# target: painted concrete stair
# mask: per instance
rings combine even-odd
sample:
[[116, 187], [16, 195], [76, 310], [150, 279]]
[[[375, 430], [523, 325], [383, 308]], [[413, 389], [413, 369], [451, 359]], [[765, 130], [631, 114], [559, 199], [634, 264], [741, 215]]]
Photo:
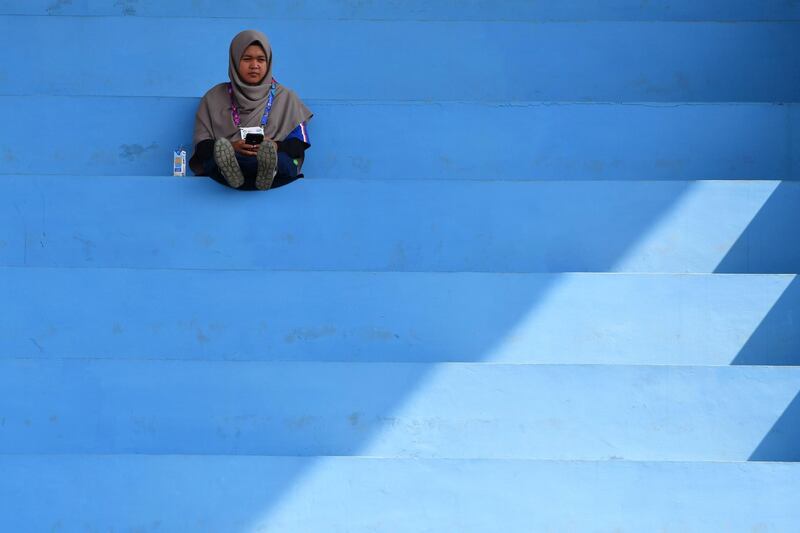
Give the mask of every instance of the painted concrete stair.
[[[444, 531], [481, 532], [501, 530], [511, 533], [537, 531], [643, 531], [660, 530], [705, 533], [709, 531], [748, 532], [766, 527], [778, 531], [792, 531], [800, 519], [795, 496], [800, 488], [800, 465], [783, 463], [556, 462], [509, 460], [452, 460], [214, 456], [80, 456], [0, 456], [0, 499], [15, 502], [14, 512], [5, 516], [10, 530], [74, 530], [87, 527], [102, 530], [128, 529], [178, 531], [300, 531], [397, 532]], [[301, 479], [293, 490], [287, 490], [287, 479]]]
[[0, 265], [29, 266], [307, 270], [545, 272], [583, 271], [612, 272], [757, 272], [788, 273], [800, 271], [800, 243], [783, 238], [800, 226], [800, 183], [794, 182], [755, 181], [745, 182], [602, 182], [414, 181], [308, 180], [260, 196], [222, 188], [213, 182], [150, 177], [72, 178], [61, 176], [12, 176], [0, 177]]
[[[29, 147], [19, 127], [0, 131], [0, 528], [4, 531], [461, 531], [794, 531], [800, 519], [794, 495], [800, 492], [800, 399], [797, 248], [800, 121], [800, 5], [777, 0], [553, 2], [376, 2], [200, 1], [0, 0], [0, 118], [6, 124], [54, 124], [61, 142]], [[187, 143], [197, 97], [225, 72], [228, 39], [245, 25], [267, 30], [281, 59], [278, 78], [310, 100], [316, 113], [307, 181], [263, 195], [241, 195], [204, 180], [166, 178], [172, 148]], [[229, 17], [255, 8], [261, 19]]]
[[538, 274], [448, 273], [293, 272], [0, 267], [0, 356], [45, 359], [75, 358], [340, 362], [477, 362], [557, 364], [748, 365], [797, 365], [800, 361], [800, 332], [795, 324], [800, 307], [800, 282], [795, 275]]
[[[593, 180], [799, 179], [800, 171], [800, 134], [800, 107], [795, 104], [749, 103], [692, 103], [632, 104], [533, 102], [403, 102], [311, 100], [309, 104], [317, 114], [312, 122], [313, 148], [304, 169], [309, 179], [324, 180], [345, 178], [410, 180], [433, 179], [530, 180], [534, 179]], [[53, 110], [58, 110], [56, 121], [64, 137], [57, 143], [20, 143], [17, 128], [0, 129], [0, 174], [121, 175], [170, 175], [171, 152], [180, 145], [189, 147], [198, 97], [38, 96], [41, 107], [29, 107], [26, 96], [0, 96], [0, 120], [8, 124], [46, 124], [53, 121]], [[124, 128], [98, 127], [97, 117], [115, 117]]]
[[115, 454], [410, 457], [488, 459], [683, 461], [800, 461], [796, 443], [800, 435], [800, 367], [700, 367], [597, 365], [515, 365], [476, 363], [281, 363], [142, 360], [9, 360], [0, 360], [0, 384], [3, 390], [0, 454]]
[[[0, 64], [4, 95], [200, 96], [227, 72], [227, 48], [231, 37], [244, 27], [259, 27], [269, 34], [276, 55], [276, 77], [308, 99], [461, 101], [744, 102], [795, 102], [800, 100], [800, 55], [787, 52], [800, 48], [799, 22], [577, 22], [458, 22], [331, 20], [299, 20], [192, 18], [173, 18], [113, 17], [7, 16], [0, 18], [0, 49], [14, 54]], [[70, 35], [56, 47], [11, 47], [12, 43], [50, 41], [53, 35]], [[95, 46], [99, 42], [124, 42], [126, 46]], [[51, 66], [42, 70], [42, 61]]]
[[408, 0], [400, 4], [353, 3], [346, 0], [319, 0], [311, 4], [294, 2], [290, 0], [232, 0], [223, 5], [195, 0], [173, 0], [166, 2], [123, 0], [110, 4], [101, 0], [73, 0], [69, 1], [29, 0], [23, 3], [12, 0], [0, 0], [0, 12], [8, 14], [66, 16], [107, 16], [235, 18], [235, 14], [250, 10], [268, 13], [278, 20], [306, 19], [454, 20], [492, 21], [496, 20], [547, 21], [559, 20], [570, 21], [626, 20], [631, 21], [665, 20], [710, 21], [776, 20], [781, 21], [800, 19], [800, 7], [795, 3], [782, 0], [766, 0], [756, 3], [745, 0], [710, 0], [700, 3], [689, 0], [660, 0], [643, 3], [636, 0], [608, 0], [602, 3], [570, 2], [530, 2], [523, 0], [509, 0], [495, 3], [489, 10], [483, 2], [452, 0]]

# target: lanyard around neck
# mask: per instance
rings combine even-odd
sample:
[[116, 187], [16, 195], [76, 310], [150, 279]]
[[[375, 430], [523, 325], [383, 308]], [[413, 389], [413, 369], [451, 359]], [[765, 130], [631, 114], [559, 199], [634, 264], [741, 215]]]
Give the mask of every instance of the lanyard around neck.
[[[273, 78], [270, 88], [268, 100], [261, 121], [261, 126], [262, 128], [266, 126], [273, 103], [276, 92], [276, 82]], [[232, 83], [228, 83], [228, 91], [231, 102], [231, 112], [234, 124], [237, 128], [241, 125], [241, 120], [232, 87]]]

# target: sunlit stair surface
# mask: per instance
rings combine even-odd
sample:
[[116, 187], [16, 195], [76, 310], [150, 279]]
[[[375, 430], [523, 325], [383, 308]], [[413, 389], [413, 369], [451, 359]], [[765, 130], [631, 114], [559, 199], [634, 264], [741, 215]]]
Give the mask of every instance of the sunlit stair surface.
[[[374, 2], [262, 0], [200, 1], [0, 0], [0, 335], [0, 532], [150, 532], [296, 533], [797, 532], [800, 522], [800, 111], [800, 3], [779, 0], [469, 1]], [[229, 38], [244, 28], [259, 28], [272, 38], [276, 78], [301, 94], [315, 113], [304, 180], [263, 194], [233, 191], [204, 178], [170, 176], [172, 150], [190, 146], [194, 112], [204, 91], [226, 77]]]

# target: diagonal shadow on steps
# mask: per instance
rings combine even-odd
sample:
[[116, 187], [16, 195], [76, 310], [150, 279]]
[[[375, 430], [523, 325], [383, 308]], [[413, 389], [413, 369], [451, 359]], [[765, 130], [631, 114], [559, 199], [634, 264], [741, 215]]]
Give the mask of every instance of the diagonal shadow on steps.
[[[325, 461], [311, 457], [295, 457], [269, 471], [269, 480], [252, 475], [242, 475], [240, 483], [232, 482], [240, 472], [225, 472], [226, 465], [212, 460], [207, 473], [218, 482], [211, 488], [191, 485], [193, 470], [203, 468], [197, 459], [188, 457], [175, 464], [157, 461], [152, 466], [128, 470], [116, 463], [121, 476], [128, 476], [134, 493], [155, 498], [158, 493], [171, 503], [169, 507], [161, 506], [161, 512], [175, 524], [189, 518], [178, 514], [186, 512], [199, 516], [213, 512], [220, 513], [224, 525], [236, 524], [243, 531], [251, 531], [270, 521], [275, 510], [280, 510], [286, 498], [292, 499], [307, 481], [324, 469]], [[598, 198], [593, 209], [584, 212], [571, 207], [576, 226], [583, 225], [587, 230], [616, 232], [606, 245], [608, 251], [600, 267], [612, 272], [632, 249], [645, 250], [641, 241], [657, 239], [648, 232], [669, 217], [676, 206], [690, 195], [691, 185], [674, 183], [668, 195], [661, 195], [657, 201], [635, 203], [620, 223], [617, 210], [604, 209], [605, 202]], [[452, 312], [459, 316], [458, 325], [465, 332], [464, 339], [469, 339], [473, 329], [489, 326], [492, 334], [483, 337], [478, 345], [470, 347], [470, 362], [490, 359], [497, 345], [530, 311], [543, 306], [540, 311], [546, 313], [547, 299], [553, 288], [552, 281], [533, 285], [499, 316], [482, 316], [477, 312], [465, 313], [454, 300]], [[324, 427], [313, 433], [306, 434], [305, 438], [336, 444], [338, 455], [357, 455], [365, 451], [386, 426], [379, 424], [352, 424], [340, 427]], [[370, 385], [381, 393], [372, 396], [374, 412], [389, 413], [398, 410], [426, 385], [426, 373], [407, 367], [404, 374], [399, 374], [391, 383], [375, 382]], [[165, 475], [174, 475], [179, 485], [192, 487], [176, 494], [168, 494], [157, 489]], [[184, 448], [169, 451], [178, 454], [202, 453], [203, 442], [184, 442]], [[347, 394], [354, 384], [344, 375], [336, 385], [339, 394]], [[230, 453], [268, 454], [268, 450], [233, 448]], [[158, 384], [158, 375], [139, 376], [143, 383]], [[412, 307], [412, 299], [404, 300], [409, 312], [425, 312]], [[77, 458], [75, 477], [80, 480], [81, 467]], [[102, 479], [103, 473], [102, 468], [96, 475], [97, 480]], [[303, 405], [286, 407], [302, 411]], [[157, 409], [160, 403], [154, 401], [150, 407]], [[474, 310], [480, 311], [480, 302], [476, 302]], [[121, 412], [112, 406], [107, 407], [113, 412]], [[119, 439], [111, 447], [120, 445]]]
[[782, 181], [777, 187], [713, 272], [718, 273], [734, 273], [745, 272], [787, 274], [800, 272], [800, 239], [794, 237], [800, 225], [800, 188], [796, 182]]
[[798, 393], [749, 458], [750, 461], [800, 462], [800, 393]]
[[[794, 233], [800, 226], [800, 204], [796, 186], [782, 182], [761, 209], [720, 263], [715, 272], [722, 273], [749, 271], [771, 273], [797, 273], [800, 269], [800, 239], [795, 238]], [[731, 365], [800, 366], [800, 281], [795, 274], [792, 280], [732, 361]], [[766, 461], [795, 462], [800, 461], [800, 393], [799, 391], [750, 456], [749, 461]], [[765, 240], [763, 236], [772, 236]]]
[[[642, 242], [654, 236], [647, 236], [648, 231], [656, 227], [665, 218], [669, 216], [670, 210], [674, 208], [689, 196], [691, 191], [687, 190], [682, 195], [676, 196], [670, 206], [666, 206], [654, 216], [650, 223], [639, 227], [640, 231], [634, 236], [626, 241], [626, 246], [617, 249], [617, 259], [608, 263], [606, 267], [610, 270], [626, 260], [625, 256], [627, 252], [635, 248], [643, 249]], [[773, 193], [759, 212], [759, 223], [771, 223], [776, 220], [785, 223], [787, 219], [785, 202], [779, 200], [777, 209], [774, 202], [775, 193]], [[776, 317], [780, 317], [775, 327], [782, 330], [787, 326], [785, 313], [791, 306], [791, 301], [796, 298], [796, 290], [797, 286], [794, 282], [788, 291], [784, 292], [785, 303], [778, 302], [773, 309]], [[553, 287], [549, 286], [541, 289], [534, 295], [529, 295], [528, 305], [525, 311], [529, 313], [535, 310], [540, 313], [546, 314], [546, 309], [537, 309], [541, 306], [547, 306], [548, 295]], [[777, 453], [782, 453], [786, 448], [781, 448], [781, 444], [787, 441], [782, 440], [773, 445], [769, 439], [765, 439], [765, 445], [752, 457], [755, 459], [773, 456]], [[731, 269], [735, 269], [746, 266], [740, 258], [733, 258], [739, 252], [733, 251], [729, 253], [730, 257], [724, 266]], [[796, 417], [790, 416], [785, 416], [776, 427], [790, 426], [796, 421]], [[756, 350], [758, 343], [758, 330], [752, 338], [751, 348], [744, 348], [740, 354], [744, 356], [748, 350]], [[396, 398], [396, 408], [413, 395], [414, 391], [408, 390], [403, 399]], [[499, 347], [495, 344], [495, 349], [486, 351], [484, 357], [490, 359]], [[791, 348], [794, 344], [796, 339], [792, 337], [788, 340], [787, 354], [791, 352]], [[761, 341], [761, 347], [765, 348], [771, 345], [768, 338]], [[362, 449], [368, 445], [369, 439], [367, 438], [359, 445]], [[751, 221], [747, 221], [745, 233], [750, 230]], [[268, 511], [262, 516], [267, 520], [266, 524], [271, 522], [266, 517], [270, 516]], [[740, 237], [737, 242], [746, 241], [749, 236]], [[279, 506], [276, 510], [277, 515], [283, 514]], [[519, 324], [525, 314], [520, 314], [520, 319], [516, 322]], [[774, 435], [782, 434], [779, 429]], [[421, 385], [415, 388], [420, 390]], [[353, 453], [358, 453], [356, 448]], [[509, 332], [514, 328], [508, 328]], [[791, 333], [783, 333], [791, 336]], [[796, 407], [797, 402], [792, 405]], [[500, 344], [500, 348], [504, 347]]]
[[732, 365], [800, 366], [800, 281], [795, 274], [792, 280], [732, 361]]
[[[795, 276], [789, 285], [747, 341], [731, 364], [741, 365], [796, 366], [800, 365], [800, 292], [800, 280]], [[749, 461], [764, 461], [795, 462], [800, 461], [800, 392], [798, 392], [749, 457]]]

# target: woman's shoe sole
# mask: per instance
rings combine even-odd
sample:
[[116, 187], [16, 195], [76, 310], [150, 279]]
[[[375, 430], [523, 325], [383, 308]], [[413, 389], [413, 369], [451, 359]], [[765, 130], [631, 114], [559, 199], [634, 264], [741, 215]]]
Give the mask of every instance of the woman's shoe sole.
[[244, 184], [244, 176], [235, 155], [233, 147], [227, 139], [219, 139], [215, 142], [214, 149], [214, 159], [222, 175], [230, 186], [237, 189]]
[[258, 166], [255, 185], [258, 190], [268, 190], [272, 185], [276, 173], [277, 163], [277, 152], [275, 143], [266, 140], [259, 148], [257, 155], [257, 160]]

